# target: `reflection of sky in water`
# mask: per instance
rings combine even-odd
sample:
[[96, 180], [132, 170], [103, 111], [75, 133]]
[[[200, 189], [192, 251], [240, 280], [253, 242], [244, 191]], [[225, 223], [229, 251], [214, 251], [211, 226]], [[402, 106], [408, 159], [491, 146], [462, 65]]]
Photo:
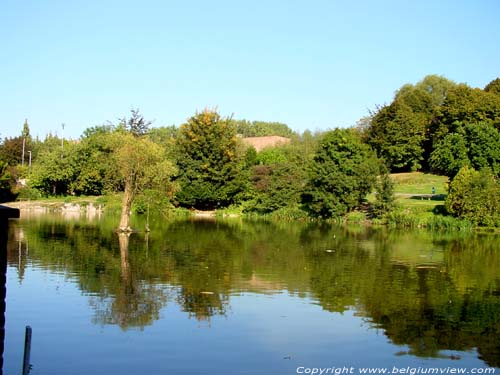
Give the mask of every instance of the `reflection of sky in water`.
[[142, 328], [130, 328], [124, 331], [115, 325], [92, 324], [94, 313], [89, 301], [96, 296], [82, 294], [74, 279], [63, 274], [56, 274], [37, 268], [27, 267], [23, 281], [19, 281], [16, 268], [8, 267], [6, 343], [4, 372], [8, 374], [20, 373], [25, 324], [33, 327], [32, 361], [35, 374], [294, 374], [297, 366], [325, 367], [337, 366], [399, 366], [451, 366], [484, 367], [475, 352], [461, 353], [462, 361], [442, 359], [424, 359], [409, 355], [396, 356], [408, 348], [391, 344], [382, 329], [371, 328], [370, 324], [350, 310], [342, 314], [328, 312], [308, 297], [299, 298], [285, 291], [273, 294], [239, 292], [230, 296], [229, 303], [225, 316], [215, 315], [205, 322], [192, 318], [177, 305], [174, 297], [179, 288], [161, 285], [169, 297], [160, 312], [160, 319]]

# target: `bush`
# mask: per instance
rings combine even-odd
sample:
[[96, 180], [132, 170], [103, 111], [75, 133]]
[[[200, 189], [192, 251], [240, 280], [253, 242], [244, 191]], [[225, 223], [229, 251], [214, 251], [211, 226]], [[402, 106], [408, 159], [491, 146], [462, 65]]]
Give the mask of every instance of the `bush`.
[[380, 169], [380, 163], [375, 154], [368, 145], [362, 143], [359, 137], [349, 129], [337, 129], [327, 133], [319, 144], [309, 168], [309, 182], [303, 195], [303, 203], [312, 216], [326, 218], [341, 217], [360, 205], [367, 194], [371, 192], [376, 182]]
[[468, 220], [479, 226], [499, 226], [500, 222], [500, 188], [497, 181], [489, 169], [484, 169], [479, 172], [466, 166], [462, 168], [451, 182], [448, 196], [445, 202], [446, 209], [452, 215], [456, 217]]

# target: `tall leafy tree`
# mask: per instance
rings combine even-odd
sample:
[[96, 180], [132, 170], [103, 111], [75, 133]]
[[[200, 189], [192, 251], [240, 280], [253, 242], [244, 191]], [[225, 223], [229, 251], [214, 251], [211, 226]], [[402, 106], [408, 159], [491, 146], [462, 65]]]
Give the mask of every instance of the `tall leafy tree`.
[[177, 164], [179, 171], [178, 180], [182, 189], [177, 193], [177, 198], [180, 204], [186, 207], [193, 207], [199, 209], [211, 209], [227, 206], [237, 201], [238, 195], [245, 190], [246, 176], [242, 173], [244, 164], [244, 153], [239, 139], [236, 134], [236, 127], [230, 119], [221, 117], [216, 111], [206, 109], [202, 112], [196, 114], [180, 127], [177, 139]]
[[74, 194], [71, 188], [72, 183], [75, 179], [79, 167], [76, 162], [77, 150], [78, 144], [67, 142], [63, 153], [60, 146], [53, 148], [45, 146], [39, 153], [37, 163], [33, 165], [32, 171], [29, 182], [30, 186], [38, 190], [44, 195], [63, 195]]
[[490, 92], [486, 92], [480, 89], [474, 89], [464, 84], [460, 84], [450, 89], [443, 103], [438, 109], [432, 123], [431, 130], [431, 136], [434, 146], [446, 136], [446, 134], [456, 132], [458, 128], [466, 124], [482, 122], [494, 126], [500, 130], [500, 96]]
[[490, 168], [495, 175], [500, 176], [500, 132], [490, 124], [482, 122], [475, 124], [467, 124], [463, 126], [459, 126], [455, 132], [447, 134], [436, 146], [430, 157], [430, 165], [432, 170], [436, 173], [442, 174], [450, 177], [454, 177], [462, 167], [466, 165], [478, 170], [484, 168]]
[[368, 142], [377, 152], [378, 156], [384, 159], [392, 171], [411, 170], [418, 170], [421, 166], [421, 162], [424, 157], [423, 143], [425, 139], [427, 119], [423, 114], [414, 112], [411, 107], [400, 99], [394, 101], [391, 105], [382, 107], [373, 118], [368, 138]]
[[366, 140], [374, 149], [380, 157], [384, 158], [391, 170], [395, 171], [416, 170], [426, 166], [426, 162], [431, 150], [429, 139], [430, 126], [436, 110], [445, 100], [450, 90], [455, 87], [455, 83], [441, 76], [429, 75], [415, 85], [407, 84], [398, 90], [391, 104], [382, 107], [372, 115], [370, 125], [363, 133]]
[[374, 188], [380, 169], [380, 162], [370, 147], [362, 142], [351, 129], [336, 129], [325, 134], [317, 149], [309, 168], [309, 181], [302, 199], [306, 207], [312, 215], [325, 218], [341, 216], [359, 206], [368, 193]]
[[496, 78], [490, 82], [485, 86], [484, 91], [493, 93], [499, 95], [500, 95], [500, 78]]
[[23, 136], [16, 136], [18, 137], [5, 138], [0, 146], [0, 159], [6, 163], [11, 166], [15, 166], [21, 164], [22, 160], [23, 140]]
[[133, 110], [130, 119], [124, 122], [129, 125], [125, 127], [128, 131], [123, 132], [119, 130], [115, 135], [117, 148], [115, 149], [114, 158], [118, 172], [123, 181], [124, 189], [121, 216], [118, 230], [122, 232], [129, 232], [132, 230], [130, 226], [131, 209], [134, 201], [138, 195], [148, 189], [154, 189], [165, 194], [173, 193], [175, 189], [170, 179], [175, 172], [174, 164], [166, 159], [165, 150], [159, 145], [154, 143], [145, 136], [148, 132], [150, 122], [146, 121], [143, 117], [137, 110]]

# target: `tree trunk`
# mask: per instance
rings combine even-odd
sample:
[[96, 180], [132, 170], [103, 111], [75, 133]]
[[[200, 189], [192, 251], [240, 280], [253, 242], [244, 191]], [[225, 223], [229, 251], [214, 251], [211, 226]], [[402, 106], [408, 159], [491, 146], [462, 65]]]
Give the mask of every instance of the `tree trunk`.
[[125, 184], [125, 189], [122, 202], [122, 207], [120, 223], [118, 229], [121, 232], [132, 232], [132, 228], [130, 226], [130, 221], [131, 209], [134, 197], [134, 195], [131, 182], [127, 180]]
[[129, 261], [129, 239], [130, 233], [118, 233], [119, 239], [120, 255], [121, 265], [121, 269], [122, 279], [125, 285], [128, 285], [131, 279], [131, 273]]

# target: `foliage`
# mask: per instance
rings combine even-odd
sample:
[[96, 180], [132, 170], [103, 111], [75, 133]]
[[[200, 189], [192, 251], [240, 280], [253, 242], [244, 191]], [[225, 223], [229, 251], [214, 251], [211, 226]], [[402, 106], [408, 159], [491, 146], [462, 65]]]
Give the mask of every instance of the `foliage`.
[[250, 172], [250, 179], [254, 193], [254, 198], [247, 207], [246, 211], [251, 211], [258, 212], [263, 214], [275, 211], [288, 206], [295, 206], [299, 203], [302, 190], [303, 190], [306, 178], [304, 169], [292, 163], [275, 163], [267, 165], [258, 165], [252, 168]]
[[479, 172], [464, 165], [460, 170], [451, 183], [448, 195], [445, 204], [447, 211], [455, 217], [463, 218], [481, 226], [496, 226], [500, 225], [500, 187], [497, 181], [489, 169], [483, 169]]
[[384, 158], [392, 170], [410, 170], [414, 171], [420, 168], [423, 157], [423, 143], [426, 131], [427, 118], [418, 112], [414, 112], [412, 108], [401, 99], [397, 99], [391, 105], [381, 108], [372, 120], [372, 125], [369, 132], [368, 139], [369, 144], [376, 150], [379, 157]]
[[[176, 169], [172, 162], [165, 158], [164, 149], [160, 146], [154, 143], [144, 136], [140, 137], [130, 132], [116, 134], [119, 140], [118, 147], [113, 155], [115, 164], [120, 177], [124, 182], [124, 194], [122, 206], [122, 216], [120, 226], [120, 230], [125, 231], [130, 231], [129, 223], [132, 206], [136, 197], [140, 194], [146, 191], [154, 190], [158, 198], [172, 198], [178, 186], [172, 182], [172, 176], [176, 174]], [[154, 200], [149, 199], [148, 202], [154, 203]], [[146, 197], [152, 197], [151, 192]]]
[[373, 151], [357, 137], [353, 131], [346, 129], [336, 129], [326, 133], [318, 148], [312, 161], [309, 166], [309, 181], [304, 193], [303, 198], [306, 207], [313, 216], [328, 218], [341, 216], [360, 205], [365, 196], [373, 189], [380, 167], [380, 163]]
[[500, 95], [500, 78], [496, 78], [490, 82], [485, 86], [484, 91], [493, 93], [499, 95]]
[[72, 182], [71, 187], [73, 192], [78, 195], [99, 195], [113, 192], [121, 190], [123, 186], [123, 181], [120, 177], [114, 161], [113, 155], [118, 146], [116, 131], [113, 126], [98, 126], [87, 130], [77, 146], [78, 150], [76, 158], [77, 167], [77, 172], [75, 178]]
[[60, 147], [53, 149], [45, 149], [40, 152], [37, 163], [33, 166], [30, 178], [30, 187], [35, 188], [45, 195], [61, 195], [72, 194], [71, 183], [75, 180], [77, 163], [76, 162], [76, 145], [73, 143], [67, 143], [64, 153]]
[[13, 192], [13, 188], [15, 184], [15, 181], [8, 165], [6, 162], [0, 160], [0, 202], [7, 202], [13, 200], [14, 196]]
[[7, 163], [8, 165], [13, 166], [23, 163], [22, 162], [23, 136], [17, 136], [19, 137], [5, 138], [0, 146], [0, 160]]
[[384, 158], [392, 171], [414, 171], [420, 169], [430, 151], [427, 143], [428, 131], [436, 107], [443, 103], [448, 92], [455, 84], [443, 77], [432, 75], [426, 77], [415, 85], [405, 84], [396, 94], [391, 104], [380, 108], [372, 117], [369, 126], [363, 125], [362, 133], [366, 140], [374, 149], [380, 157]]
[[273, 135], [291, 138], [296, 134], [286, 125], [282, 123], [276, 122], [252, 121], [252, 122], [245, 120], [230, 120], [236, 127], [236, 133], [244, 137], [272, 136]]
[[449, 133], [456, 132], [458, 128], [465, 124], [484, 123], [500, 128], [500, 96], [490, 92], [486, 92], [480, 89], [474, 89], [464, 84], [461, 84], [449, 89], [446, 98], [437, 111], [431, 127], [431, 136], [434, 146]]
[[372, 212], [375, 217], [381, 217], [387, 213], [393, 210], [395, 206], [394, 184], [390, 176], [387, 171], [383, 171], [378, 178], [375, 186], [376, 192], [376, 199], [372, 206]]
[[226, 207], [238, 200], [238, 195], [242, 193], [245, 189], [246, 176], [242, 173], [244, 165], [244, 154], [239, 139], [236, 135], [236, 128], [233, 122], [226, 118], [222, 118], [216, 111], [204, 110], [203, 112], [195, 114], [180, 128], [177, 140], [177, 164], [179, 171], [178, 181], [182, 189], [177, 193], [177, 199], [182, 206], [203, 209], [212, 209], [220, 207]]
[[461, 168], [466, 165], [478, 170], [482, 168], [491, 168], [495, 175], [500, 175], [500, 132], [488, 123], [479, 123], [475, 124], [468, 124], [459, 128], [456, 132], [447, 134], [437, 145], [430, 158], [429, 163], [433, 171], [451, 177], [455, 176]]
[[151, 121], [146, 121], [143, 116], [138, 109], [132, 109], [130, 117], [128, 119], [124, 118], [120, 120], [121, 124], [125, 129], [136, 137], [139, 137], [148, 134], [149, 128], [152, 123]]
[[287, 162], [287, 157], [283, 148], [277, 147], [267, 148], [261, 151], [257, 154], [256, 159], [257, 164], [265, 165], [269, 165], [274, 164], [283, 163]]

